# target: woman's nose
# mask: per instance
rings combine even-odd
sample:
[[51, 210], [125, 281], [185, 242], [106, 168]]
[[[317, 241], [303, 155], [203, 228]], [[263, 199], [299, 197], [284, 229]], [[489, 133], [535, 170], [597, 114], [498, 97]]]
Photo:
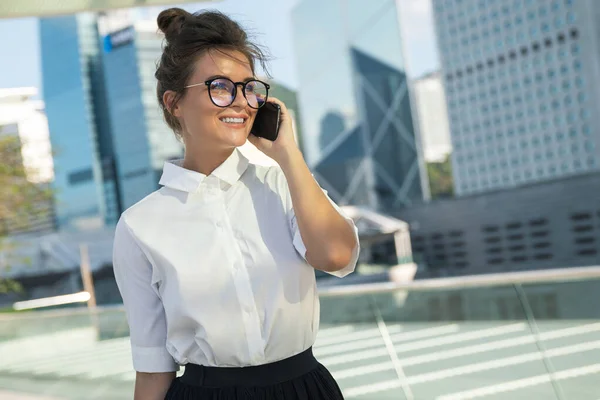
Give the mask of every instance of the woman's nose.
[[231, 105], [237, 105], [243, 107], [247, 106], [246, 105], [247, 101], [244, 94], [244, 86], [241, 84], [236, 84], [235, 91], [236, 89], [236, 93], [233, 104]]

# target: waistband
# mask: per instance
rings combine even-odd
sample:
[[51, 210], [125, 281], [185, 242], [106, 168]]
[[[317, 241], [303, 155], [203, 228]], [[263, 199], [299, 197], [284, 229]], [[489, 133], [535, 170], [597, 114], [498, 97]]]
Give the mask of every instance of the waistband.
[[186, 364], [184, 373], [179, 380], [182, 382], [193, 386], [216, 387], [241, 386], [268, 386], [288, 381], [306, 374], [316, 368], [319, 364], [315, 358], [312, 351], [312, 346], [308, 349], [292, 357], [271, 363], [256, 366], [240, 367], [210, 367], [194, 364]]

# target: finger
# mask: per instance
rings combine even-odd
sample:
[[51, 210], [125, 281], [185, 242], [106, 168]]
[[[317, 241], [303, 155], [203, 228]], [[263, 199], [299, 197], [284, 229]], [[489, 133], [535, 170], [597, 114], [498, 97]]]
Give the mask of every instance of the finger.
[[277, 98], [269, 96], [267, 101], [270, 102], [276, 103], [277, 104], [281, 107], [282, 113], [287, 115], [288, 114], [288, 110], [284, 102], [283, 102]]

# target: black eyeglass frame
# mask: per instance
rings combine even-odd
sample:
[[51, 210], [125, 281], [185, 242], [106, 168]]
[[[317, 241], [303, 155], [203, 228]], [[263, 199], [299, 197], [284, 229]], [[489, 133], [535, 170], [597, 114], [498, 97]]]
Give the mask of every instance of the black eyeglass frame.
[[[201, 83], [188, 85], [183, 88], [188, 88], [205, 85], [208, 87], [208, 91], [209, 97], [212, 103], [216, 106], [222, 108], [226, 108], [230, 106], [235, 100], [237, 96], [238, 92], [237, 87], [242, 85], [242, 92], [249, 106], [254, 109], [259, 109], [266, 104], [268, 97], [270, 85], [260, 80], [256, 79], [249, 80], [245, 82], [235, 82], [230, 79], [226, 77], [217, 77], [204, 81], [206, 82]], [[234, 89], [233, 96], [231, 100], [230, 104], [224, 106], [216, 104], [212, 97], [211, 90], [211, 83], [219, 79], [224, 80], [228, 80], [234, 85]], [[266, 89], [266, 94], [263, 103], [259, 107], [255, 107], [250, 104], [246, 95], [245, 91], [246, 87], [250, 82], [258, 82], [264, 85]]]

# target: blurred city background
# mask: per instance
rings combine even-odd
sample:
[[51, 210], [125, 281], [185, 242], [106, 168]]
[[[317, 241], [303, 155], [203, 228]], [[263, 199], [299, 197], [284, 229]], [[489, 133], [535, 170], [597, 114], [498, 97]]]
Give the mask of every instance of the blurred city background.
[[[166, 125], [156, 100], [154, 75], [163, 40], [155, 23], [158, 12], [172, 5], [191, 11], [218, 9], [238, 20], [272, 53], [271, 78], [258, 71], [291, 110], [299, 145], [317, 181], [358, 225], [362, 250], [356, 272], [341, 280], [316, 273], [321, 294], [321, 328], [314, 352], [338, 380], [347, 399], [515, 399], [600, 400], [600, 0], [231, 0], [195, 2], [163, 0], [74, 0], [66, 2], [10, 0], [0, 4], [0, 399], [131, 399], [134, 381], [127, 326], [111, 264], [114, 227], [122, 212], [155, 190], [165, 161], [183, 157], [183, 148]], [[257, 163], [274, 163], [248, 143], [241, 150]]]

